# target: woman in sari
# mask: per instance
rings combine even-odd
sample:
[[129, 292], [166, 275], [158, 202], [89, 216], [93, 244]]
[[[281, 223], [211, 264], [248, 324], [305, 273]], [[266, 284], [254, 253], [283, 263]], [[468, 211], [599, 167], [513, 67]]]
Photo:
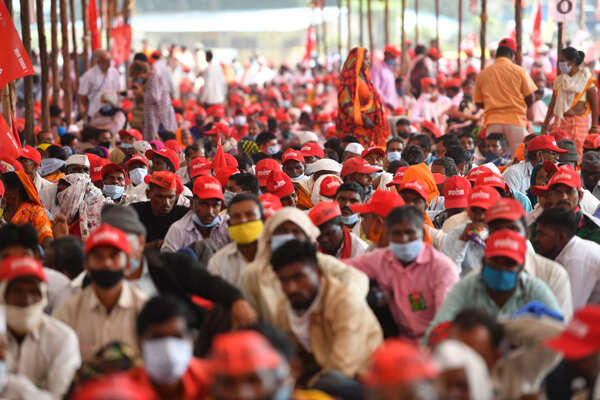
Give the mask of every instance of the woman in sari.
[[341, 82], [338, 91], [338, 109], [336, 126], [340, 137], [348, 135], [357, 137], [364, 146], [374, 145], [382, 147], [386, 145], [386, 140], [389, 135], [388, 121], [384, 114], [382, 101], [371, 80], [369, 68], [368, 53], [366, 49], [361, 47], [356, 47], [351, 50], [344, 64], [341, 74]]
[[[542, 134], [546, 134], [550, 122], [554, 116], [554, 121], [550, 129], [550, 133], [555, 136], [560, 131], [565, 131], [570, 139], [574, 141], [580, 158], [583, 151], [583, 144], [588, 133], [597, 133], [598, 119], [598, 98], [594, 75], [582, 65], [586, 54], [571, 47], [567, 47], [559, 53], [559, 74], [554, 83], [554, 91], [542, 129]], [[591, 112], [591, 128], [588, 120], [588, 116]]]
[[105, 200], [103, 193], [91, 181], [88, 174], [74, 173], [64, 177], [58, 182], [57, 193], [57, 198], [60, 208], [60, 214], [66, 218], [69, 234], [85, 240], [89, 235], [93, 231], [100, 225], [100, 213]]

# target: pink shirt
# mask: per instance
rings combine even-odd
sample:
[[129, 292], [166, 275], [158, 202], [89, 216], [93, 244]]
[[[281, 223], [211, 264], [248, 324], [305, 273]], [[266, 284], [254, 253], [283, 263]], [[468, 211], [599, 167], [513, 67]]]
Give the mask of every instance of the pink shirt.
[[387, 293], [390, 300], [390, 310], [397, 324], [411, 335], [414, 340], [422, 336], [453, 286], [459, 279], [457, 267], [453, 261], [429, 245], [424, 243], [419, 255], [414, 262], [404, 267], [388, 248], [378, 249], [359, 257], [344, 260], [345, 263], [362, 271], [371, 279], [377, 281], [379, 287]]

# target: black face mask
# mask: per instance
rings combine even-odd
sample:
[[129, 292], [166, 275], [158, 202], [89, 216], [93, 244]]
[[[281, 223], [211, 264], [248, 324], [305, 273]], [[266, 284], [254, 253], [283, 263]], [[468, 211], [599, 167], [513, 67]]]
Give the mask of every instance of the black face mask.
[[111, 105], [105, 105], [100, 108], [99, 113], [103, 116], [107, 117], [111, 117], [115, 115], [118, 109], [114, 107]]
[[99, 270], [89, 270], [89, 276], [91, 281], [102, 288], [109, 289], [117, 285], [124, 277], [124, 270], [121, 269], [119, 270], [101, 269]]
[[106, 148], [110, 148], [110, 141], [106, 141], [104, 142], [99, 142], [99, 145], [104, 147]]

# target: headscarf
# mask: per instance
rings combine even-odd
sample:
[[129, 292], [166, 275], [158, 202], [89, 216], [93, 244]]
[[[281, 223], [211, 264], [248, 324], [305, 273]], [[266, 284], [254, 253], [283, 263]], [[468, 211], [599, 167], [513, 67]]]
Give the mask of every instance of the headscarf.
[[425, 163], [421, 163], [416, 165], [411, 166], [406, 169], [403, 176], [403, 182], [418, 181], [426, 187], [428, 194], [427, 203], [429, 204], [432, 200], [440, 195], [439, 191], [434, 178], [429, 167]]
[[492, 400], [492, 387], [491, 380], [486, 363], [480, 355], [470, 347], [463, 343], [458, 341], [449, 339], [442, 342], [436, 347], [432, 355], [433, 360], [437, 363], [441, 371], [454, 370], [452, 369], [464, 368], [469, 386], [470, 398], [480, 400]]
[[[389, 131], [387, 119], [384, 114], [383, 105], [380, 97], [371, 80], [370, 72], [365, 63], [366, 48], [355, 47], [350, 52], [344, 64], [341, 74], [341, 82], [338, 92], [338, 110], [336, 126], [342, 134], [339, 136], [350, 135], [358, 137], [364, 145], [374, 144], [378, 146], [385, 146]], [[368, 88], [368, 103], [363, 107], [360, 102], [359, 91], [361, 79]], [[374, 123], [372, 128], [366, 128], [361, 114], [365, 115]], [[362, 71], [364, 79], [360, 77]]]
[[102, 191], [93, 184], [88, 174], [75, 173], [67, 175], [61, 179], [71, 185], [61, 192], [56, 195], [60, 206], [60, 214], [66, 216], [68, 224], [72, 222], [77, 214], [79, 213], [81, 235], [83, 240], [100, 225], [100, 216], [102, 207], [105, 201]]
[[29, 201], [39, 206], [42, 206], [41, 202], [39, 198], [37, 190], [30, 178], [25, 172], [21, 170], [22, 171], [14, 171], [23, 186], [28, 197]]
[[314, 205], [318, 204], [322, 201], [331, 201], [331, 199], [327, 197], [320, 194], [321, 186], [322, 181], [326, 178], [332, 176], [338, 179], [341, 185], [343, 183], [342, 179], [338, 175], [332, 174], [325, 174], [318, 178], [313, 186], [311, 196], [311, 200]]

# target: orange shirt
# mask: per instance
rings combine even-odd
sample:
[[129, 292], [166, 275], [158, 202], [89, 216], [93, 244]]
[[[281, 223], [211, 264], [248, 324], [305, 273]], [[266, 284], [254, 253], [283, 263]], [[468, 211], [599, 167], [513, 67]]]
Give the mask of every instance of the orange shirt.
[[498, 57], [493, 64], [483, 70], [477, 77], [473, 99], [475, 103], [484, 103], [484, 122], [485, 126], [492, 124], [503, 124], [526, 127], [527, 123], [526, 112], [528, 108], [524, 99], [538, 89], [530, 76], [523, 68], [513, 63], [507, 57]]
[[47, 237], [53, 238], [52, 228], [50, 220], [44, 208], [38, 205], [28, 202], [23, 202], [17, 211], [12, 217], [10, 222], [17, 225], [22, 225], [28, 223], [32, 224], [38, 233], [39, 238], [39, 242], [41, 245]]

